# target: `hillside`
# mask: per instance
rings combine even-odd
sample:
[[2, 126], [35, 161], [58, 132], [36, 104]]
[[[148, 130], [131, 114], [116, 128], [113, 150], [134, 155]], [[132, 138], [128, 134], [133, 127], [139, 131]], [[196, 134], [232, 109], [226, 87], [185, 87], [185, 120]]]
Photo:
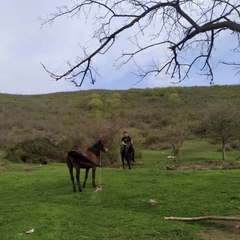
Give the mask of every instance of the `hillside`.
[[236, 102], [240, 102], [240, 85], [232, 86], [190, 87], [177, 87], [146, 89], [114, 90], [96, 90], [58, 93], [42, 95], [18, 95], [0, 94], [0, 118], [1, 122], [0, 133], [0, 149], [9, 151], [17, 145], [27, 142], [31, 145], [31, 143], [44, 140], [44, 145], [58, 146], [62, 150], [73, 148], [85, 147], [102, 137], [110, 139], [112, 144], [118, 144], [123, 129], [129, 130], [134, 139], [136, 146], [140, 146], [145, 142], [147, 138], [161, 135], [161, 131], [164, 126], [175, 124], [181, 118], [187, 119], [193, 122], [201, 118], [208, 106], [213, 103], [220, 103], [225, 100]]

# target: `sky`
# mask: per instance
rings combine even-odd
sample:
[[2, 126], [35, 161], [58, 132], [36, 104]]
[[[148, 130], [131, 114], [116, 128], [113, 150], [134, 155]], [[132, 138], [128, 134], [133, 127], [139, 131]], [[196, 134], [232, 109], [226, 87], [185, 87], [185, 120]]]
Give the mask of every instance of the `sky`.
[[[19, 94], [44, 94], [56, 92], [77, 91], [91, 89], [110, 89], [114, 90], [118, 89], [145, 88], [175, 86], [209, 86], [209, 82], [203, 77], [195, 75], [179, 84], [172, 84], [172, 79], [165, 75], [147, 78], [138, 83], [138, 79], [132, 74], [134, 68], [131, 64], [127, 65], [120, 69], [113, 68], [113, 62], [122, 46], [126, 46], [129, 42], [122, 40], [107, 56], [103, 55], [96, 60], [97, 66], [100, 75], [96, 82], [93, 86], [87, 78], [81, 88], [76, 88], [75, 85], [64, 80], [54, 81], [43, 68], [41, 62], [51, 71], [60, 71], [66, 67], [66, 62], [82, 54], [79, 44], [94, 48], [94, 42], [88, 44], [91, 37], [91, 26], [86, 26], [84, 19], [74, 19], [64, 18], [56, 20], [53, 24], [42, 26], [42, 22], [40, 18], [44, 19], [51, 13], [57, 12], [57, 7], [65, 5], [69, 2], [71, 6], [75, 1], [67, 0], [43, 0], [39, 1], [27, 0], [1, 0], [0, 29], [1, 29], [0, 50], [0, 93]], [[240, 77], [235, 75], [233, 71], [228, 68], [221, 67], [217, 69], [215, 77], [215, 84], [219, 85], [236, 84], [240, 84]], [[222, 45], [222, 52], [218, 55], [223, 58], [230, 53], [224, 51], [227, 45], [231, 43], [227, 36], [218, 44]], [[144, 56], [142, 60], [143, 61], [149, 56]]]

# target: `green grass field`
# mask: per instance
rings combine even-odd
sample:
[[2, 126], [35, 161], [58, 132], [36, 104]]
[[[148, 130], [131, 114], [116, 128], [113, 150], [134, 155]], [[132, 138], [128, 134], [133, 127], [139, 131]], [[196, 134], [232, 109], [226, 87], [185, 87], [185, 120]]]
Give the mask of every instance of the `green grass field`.
[[[70, 239], [144, 239], [183, 240], [202, 239], [199, 233], [211, 231], [211, 225], [219, 229], [224, 228], [221, 224], [204, 221], [193, 222], [167, 221], [163, 217], [175, 216], [182, 217], [192, 217], [208, 215], [235, 216], [240, 216], [240, 197], [239, 182], [240, 170], [176, 171], [164, 171], [160, 168], [166, 163], [165, 156], [168, 152], [145, 150], [143, 154], [142, 165], [135, 165], [131, 171], [118, 168], [113, 169], [105, 168], [97, 169], [97, 183], [101, 182], [104, 191], [96, 193], [92, 187], [90, 179], [88, 179], [87, 186], [82, 193], [73, 193], [68, 170], [65, 164], [48, 164], [43, 166], [24, 164], [12, 164], [5, 160], [1, 160], [0, 185], [0, 239], [4, 240], [25, 239], [65, 240]], [[154, 207], [147, 204], [151, 198], [159, 202]], [[34, 233], [29, 235], [24, 232], [34, 228]], [[81, 180], [85, 171], [81, 171]]]

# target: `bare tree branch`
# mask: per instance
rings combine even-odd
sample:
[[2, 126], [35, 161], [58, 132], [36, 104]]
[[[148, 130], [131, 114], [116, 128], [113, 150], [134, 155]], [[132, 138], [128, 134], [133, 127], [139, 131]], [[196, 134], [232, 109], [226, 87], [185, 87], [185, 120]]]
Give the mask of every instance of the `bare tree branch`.
[[[88, 16], [92, 11], [96, 12], [95, 19], [96, 27], [93, 31], [93, 38], [99, 39], [99, 45], [91, 52], [85, 54], [72, 64], [68, 61], [68, 70], [62, 73], [52, 72], [42, 63], [43, 68], [49, 73], [51, 77], [57, 81], [61, 79], [65, 79], [72, 82], [77, 86], [81, 86], [87, 77], [94, 84], [96, 80], [94, 64], [94, 59], [99, 55], [106, 55], [114, 46], [118, 45], [118, 37], [122, 36], [125, 32], [129, 33], [129, 39], [133, 47], [131, 52], [121, 49], [115, 63], [119, 67], [130, 63], [131, 61], [135, 63], [140, 81], [149, 75], [162, 73], [169, 74], [172, 78], [177, 76], [179, 82], [185, 80], [191, 72], [195, 71], [207, 77], [212, 84], [214, 80], [212, 57], [216, 49], [216, 41], [224, 36], [223, 32], [227, 32], [230, 37], [237, 38], [238, 45], [232, 50], [236, 53], [239, 53], [240, 41], [240, 5], [238, 0], [216, 0], [212, 1], [194, 0], [167, 0], [163, 1], [111, 0], [102, 1], [86, 0], [79, 1], [80, 3], [70, 7], [65, 6], [58, 8], [58, 12], [50, 15], [47, 19], [42, 20], [43, 25], [51, 24], [59, 18], [64, 16], [71, 17], [79, 17], [84, 16], [88, 22], [92, 20]], [[139, 58], [148, 52], [162, 52], [164, 48], [169, 51], [167, 52], [164, 61], [160, 60], [163, 56], [157, 60], [155, 56], [148, 58], [152, 63], [151, 67], [147, 68], [137, 63]], [[228, 62], [218, 61], [227, 65], [233, 65], [238, 75], [240, 72], [239, 67], [240, 63], [232, 61]], [[141, 40], [146, 39], [144, 46]], [[134, 31], [126, 31], [134, 28]], [[136, 32], [136, 27], [140, 30]]]

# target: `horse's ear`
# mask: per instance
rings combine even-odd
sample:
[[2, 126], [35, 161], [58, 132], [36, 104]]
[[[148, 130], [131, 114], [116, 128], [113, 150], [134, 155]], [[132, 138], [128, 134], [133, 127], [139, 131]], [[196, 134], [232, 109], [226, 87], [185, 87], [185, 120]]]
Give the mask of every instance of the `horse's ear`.
[[99, 140], [103, 143], [106, 144], [107, 142], [106, 137], [103, 137]]

